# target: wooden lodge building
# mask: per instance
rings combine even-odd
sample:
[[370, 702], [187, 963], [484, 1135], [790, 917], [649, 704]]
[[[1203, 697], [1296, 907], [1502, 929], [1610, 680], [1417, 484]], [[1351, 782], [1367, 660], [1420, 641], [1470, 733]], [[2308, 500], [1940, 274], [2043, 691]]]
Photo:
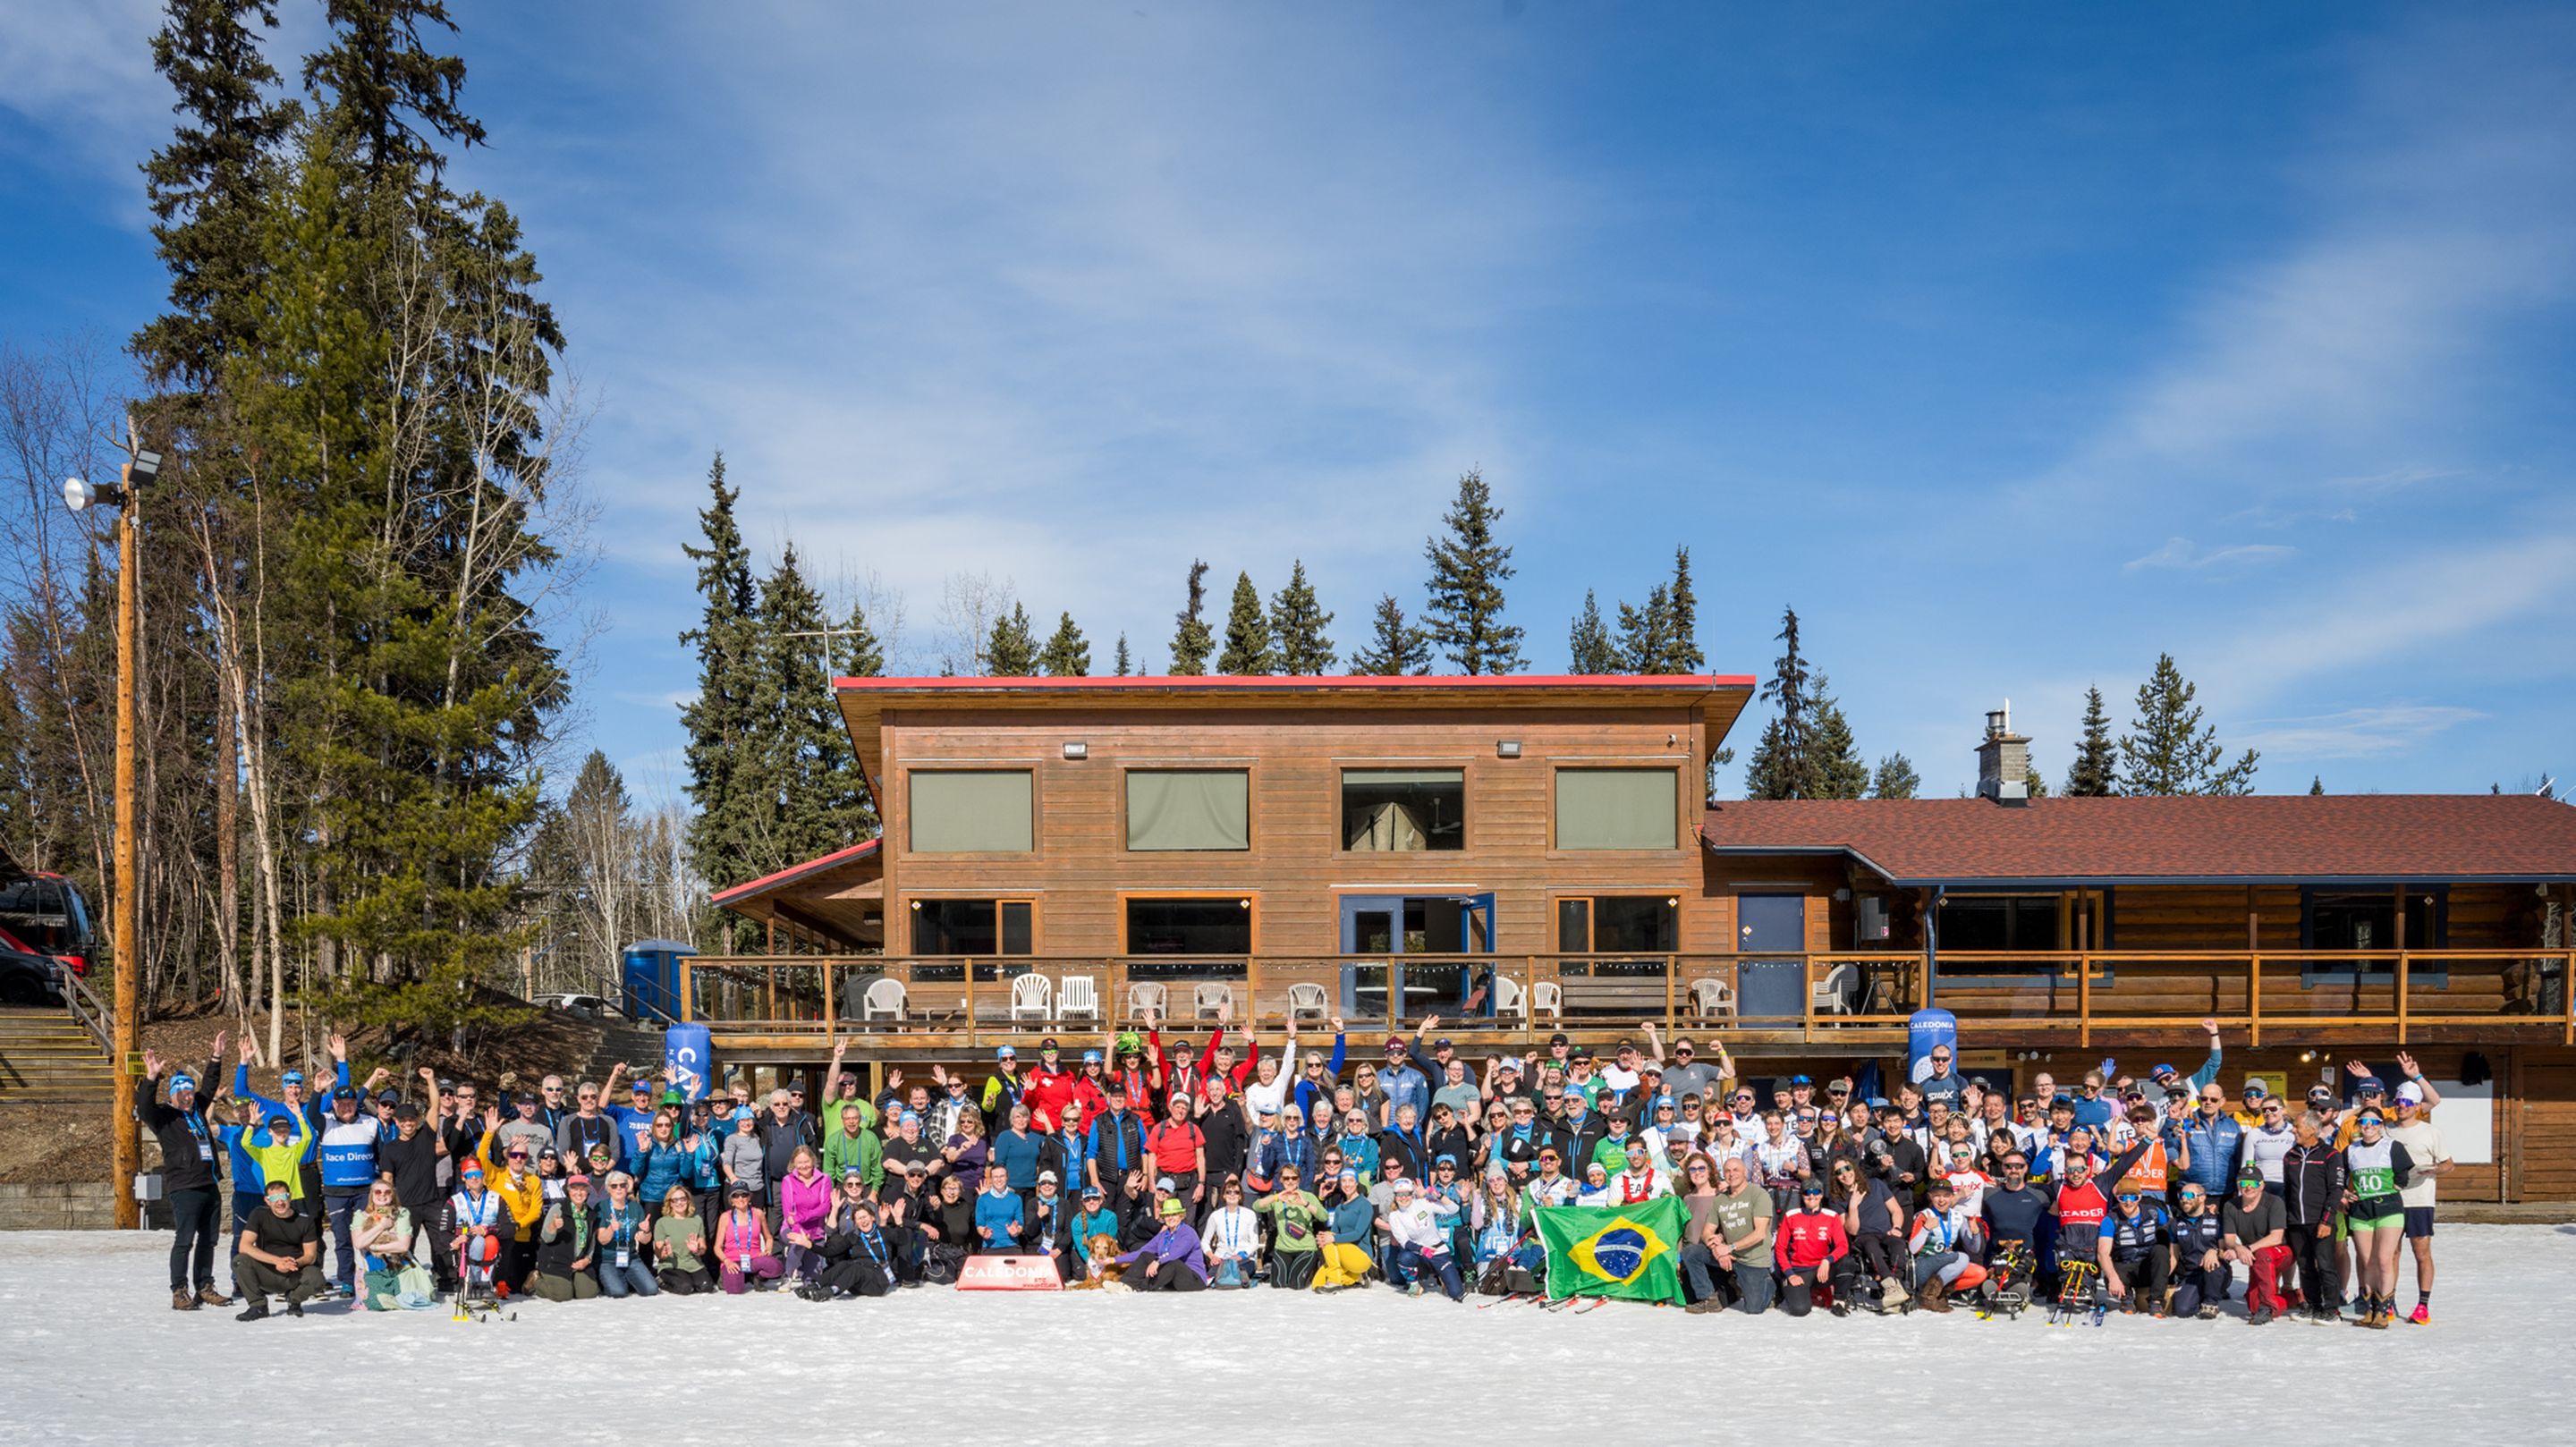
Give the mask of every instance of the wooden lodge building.
[[1148, 1005], [1199, 1041], [1222, 1006], [1275, 1049], [1285, 1023], [1319, 1036], [1341, 1015], [1356, 1046], [1431, 1014], [1471, 1060], [1565, 1034], [1604, 1047], [1640, 1029], [1724, 1040], [1753, 1080], [1901, 1062], [1909, 1014], [1928, 1005], [1954, 1013], [1968, 1073], [2020, 1086], [2042, 1069], [2067, 1082], [2107, 1055], [2141, 1077], [2156, 1060], [2197, 1067], [2205, 1016], [2221, 1023], [2230, 1093], [2249, 1072], [2298, 1089], [2352, 1057], [2384, 1067], [2406, 1048], [2447, 1097], [2440, 1119], [2462, 1164], [2443, 1192], [2459, 1200], [2576, 1199], [2575, 808], [2527, 795], [2024, 799], [2028, 740], [1988, 715], [1977, 797], [1904, 801], [1709, 802], [1706, 767], [1753, 694], [1746, 676], [1367, 678], [841, 679], [837, 693], [883, 827], [882, 837], [719, 893], [715, 903], [766, 925], [767, 953], [683, 960], [677, 1013], [709, 1027], [721, 1062], [766, 1073], [819, 1066], [834, 1036], [861, 1036], [854, 1059], [988, 1066], [997, 1045], [1057, 1035], [1075, 1052], [1135, 1023]]

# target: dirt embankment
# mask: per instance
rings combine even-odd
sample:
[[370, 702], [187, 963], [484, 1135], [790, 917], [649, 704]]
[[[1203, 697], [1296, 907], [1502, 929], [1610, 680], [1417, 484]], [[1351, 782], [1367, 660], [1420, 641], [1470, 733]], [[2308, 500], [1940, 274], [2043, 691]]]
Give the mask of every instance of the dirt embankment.
[[[382, 1035], [354, 1035], [349, 1043], [353, 1077], [361, 1082], [379, 1064], [395, 1073], [387, 1087], [419, 1094], [418, 1070], [425, 1065], [447, 1078], [476, 1080], [488, 1090], [506, 1070], [530, 1082], [548, 1071], [577, 1074], [598, 1050], [600, 1026], [557, 1013], [541, 1013], [523, 1025], [489, 1033], [465, 1056], [443, 1049], [444, 1042], [423, 1042], [391, 1058]], [[111, 1115], [103, 1106], [0, 1106], [0, 1184], [107, 1181], [112, 1163]], [[203, 1068], [216, 1033], [233, 1029], [229, 1015], [211, 1012], [192, 1017], [148, 1021], [141, 1031], [145, 1048], [159, 1052], [165, 1063]], [[252, 1089], [272, 1097], [277, 1094], [277, 1067], [253, 1067]], [[237, 1035], [227, 1041], [220, 1081], [228, 1087], [236, 1057]], [[299, 1020], [287, 1018], [284, 1039], [291, 1059], [299, 1055]], [[147, 1170], [158, 1161], [151, 1135], [143, 1134], [142, 1161]], [[327, 1054], [303, 1068], [327, 1067]]]

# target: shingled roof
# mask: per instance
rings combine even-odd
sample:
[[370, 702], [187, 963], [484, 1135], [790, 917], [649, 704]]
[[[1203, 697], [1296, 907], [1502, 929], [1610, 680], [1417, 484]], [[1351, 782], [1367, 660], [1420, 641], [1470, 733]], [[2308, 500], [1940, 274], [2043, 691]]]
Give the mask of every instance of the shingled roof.
[[2047, 883], [2442, 881], [2447, 880], [2555, 881], [2576, 879], [2576, 807], [2529, 795], [2282, 796], [2040, 799], [2013, 806], [1980, 798], [1847, 801], [1729, 801], [1710, 804], [1700, 832], [1708, 848], [1727, 855], [1843, 853], [1899, 885]]

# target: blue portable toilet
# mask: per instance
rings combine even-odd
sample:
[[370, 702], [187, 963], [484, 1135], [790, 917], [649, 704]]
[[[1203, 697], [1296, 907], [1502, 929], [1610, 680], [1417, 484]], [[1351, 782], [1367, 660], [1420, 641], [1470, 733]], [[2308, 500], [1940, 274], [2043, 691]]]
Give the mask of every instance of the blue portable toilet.
[[693, 946], [673, 940], [653, 939], [630, 944], [622, 951], [623, 973], [621, 1010], [632, 1020], [674, 1022], [682, 1016], [678, 960], [698, 953]]

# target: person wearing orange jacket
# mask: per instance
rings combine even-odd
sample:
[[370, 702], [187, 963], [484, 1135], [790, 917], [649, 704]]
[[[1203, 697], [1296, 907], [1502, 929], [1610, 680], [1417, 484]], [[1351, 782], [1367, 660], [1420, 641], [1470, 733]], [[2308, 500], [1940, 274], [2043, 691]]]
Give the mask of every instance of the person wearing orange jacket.
[[[509, 1143], [502, 1163], [493, 1163], [490, 1153], [498, 1131], [488, 1129], [476, 1151], [487, 1167], [491, 1187], [512, 1222], [512, 1231], [504, 1241], [494, 1280], [512, 1294], [521, 1292], [534, 1265], [537, 1243], [537, 1227], [545, 1206], [543, 1183], [531, 1168], [529, 1146], [524, 1138]], [[497, 1126], [498, 1106], [491, 1108], [490, 1119]]]

